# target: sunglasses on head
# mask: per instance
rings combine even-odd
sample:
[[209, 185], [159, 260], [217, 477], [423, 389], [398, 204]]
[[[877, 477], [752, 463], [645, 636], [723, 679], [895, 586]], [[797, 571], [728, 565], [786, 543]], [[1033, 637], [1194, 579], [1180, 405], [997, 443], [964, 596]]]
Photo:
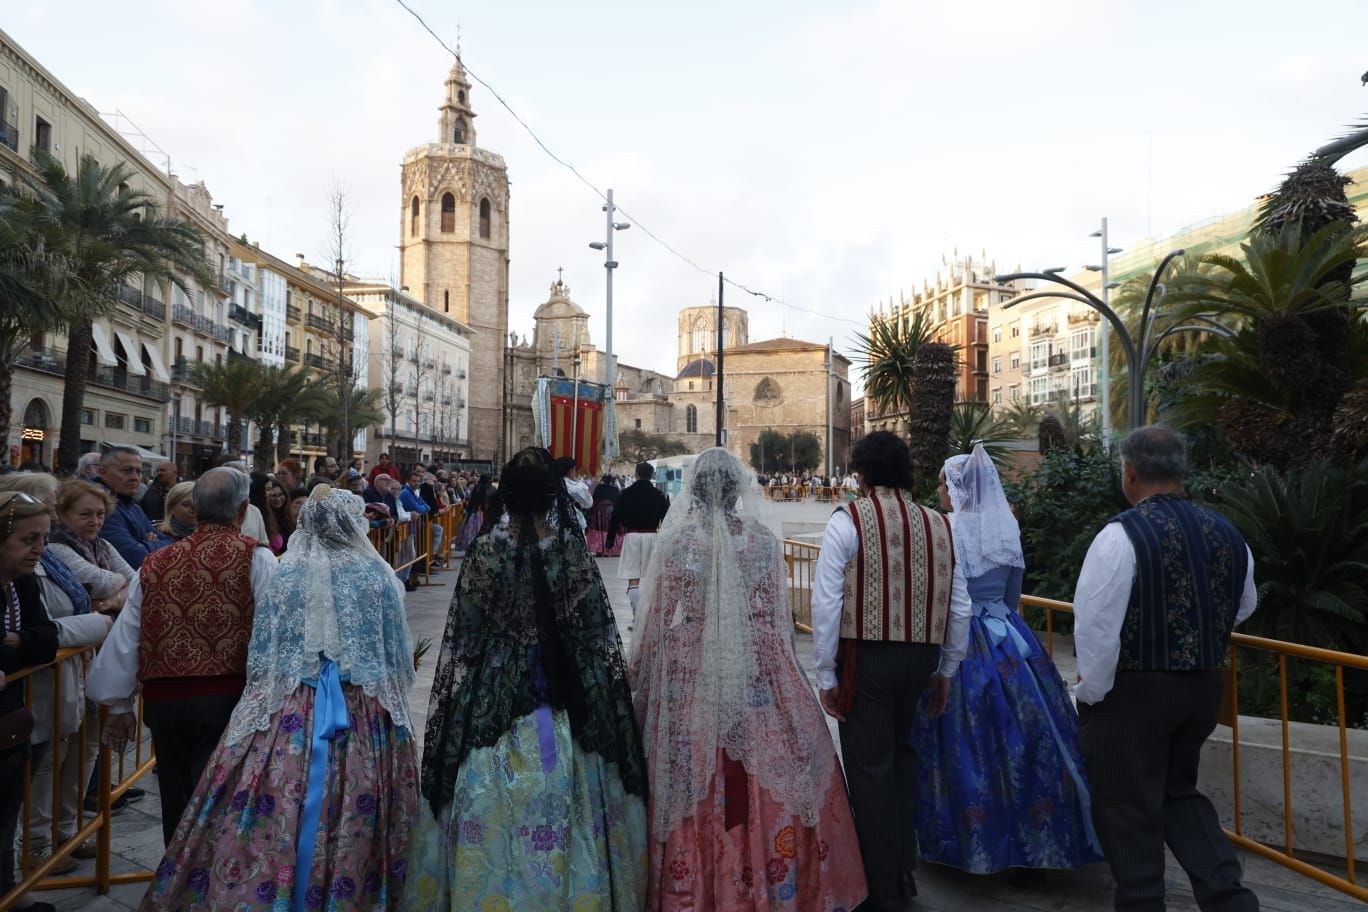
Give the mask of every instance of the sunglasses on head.
[[0, 492], [0, 509], [7, 507], [5, 519], [5, 529], [4, 534], [0, 535], [0, 539], [8, 538], [12, 532], [15, 521], [15, 508], [17, 504], [22, 503], [29, 505], [42, 506], [42, 501], [24, 492], [18, 491]]

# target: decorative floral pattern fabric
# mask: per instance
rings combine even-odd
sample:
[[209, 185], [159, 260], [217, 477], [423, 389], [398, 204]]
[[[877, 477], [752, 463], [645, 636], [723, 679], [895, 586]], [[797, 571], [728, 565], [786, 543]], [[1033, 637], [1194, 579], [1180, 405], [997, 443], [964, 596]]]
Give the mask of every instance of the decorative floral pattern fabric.
[[[838, 768], [833, 770], [827, 785], [817, 826], [806, 827], [763, 790], [754, 777], [746, 776], [744, 824], [727, 828], [727, 790], [720, 774], [694, 814], [661, 840], [653, 836], [647, 910], [716, 910], [734, 912], [757, 910], [804, 910], [835, 912], [853, 909], [868, 895], [845, 783]], [[830, 738], [824, 728], [813, 737]], [[716, 768], [724, 768], [721, 756]]]
[[451, 803], [435, 816], [423, 807], [415, 831], [405, 910], [477, 910], [481, 912], [590, 912], [640, 909], [646, 888], [646, 807], [642, 798], [627, 791], [614, 765], [578, 747], [565, 712], [556, 712], [543, 722], [535, 714], [522, 717], [494, 746], [472, 751], [461, 765]]
[[457, 531], [453, 545], [454, 550], [460, 552], [467, 551], [477, 535], [481, 527], [483, 515], [483, 509], [472, 509], [468, 508]]
[[314, 689], [301, 683], [266, 729], [240, 744], [221, 743], [201, 779], [141, 905], [143, 912], [171, 909], [188, 912], [289, 912], [294, 889], [305, 889], [305, 908], [322, 912], [401, 910], [410, 831], [419, 806], [414, 744], [409, 731], [395, 726], [378, 702], [350, 684], [343, 685], [351, 725], [332, 742], [324, 815], [310, 872], [295, 871], [295, 850], [309, 769]]
[[936, 721], [920, 712], [911, 738], [918, 755], [918, 839], [922, 858], [976, 873], [990, 873], [1010, 867], [1067, 868], [1102, 860], [1093, 831], [1084, 768], [1078, 745], [1078, 716], [1056, 667], [1018, 613], [1007, 606], [1020, 597], [1021, 569], [1002, 567], [967, 581], [974, 606], [968, 651], [952, 683], [947, 711]]

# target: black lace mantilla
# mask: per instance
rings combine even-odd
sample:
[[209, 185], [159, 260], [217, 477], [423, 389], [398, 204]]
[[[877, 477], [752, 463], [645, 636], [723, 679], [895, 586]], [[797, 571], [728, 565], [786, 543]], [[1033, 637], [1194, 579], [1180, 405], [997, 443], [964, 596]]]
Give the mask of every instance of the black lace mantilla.
[[450, 609], [432, 689], [422, 765], [422, 792], [435, 815], [451, 801], [459, 767], [472, 750], [494, 745], [522, 717], [532, 713], [543, 701], [568, 713], [573, 739], [581, 748], [615, 764], [627, 792], [645, 797], [647, 780], [642, 742], [634, 714], [621, 643], [598, 567], [578, 537], [551, 538], [521, 550], [504, 530], [478, 539], [465, 557]]

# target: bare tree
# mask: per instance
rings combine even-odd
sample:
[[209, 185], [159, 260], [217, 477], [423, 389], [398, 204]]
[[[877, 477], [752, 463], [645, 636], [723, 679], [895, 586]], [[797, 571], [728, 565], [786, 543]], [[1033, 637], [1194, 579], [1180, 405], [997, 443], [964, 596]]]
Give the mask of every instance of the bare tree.
[[335, 376], [340, 421], [335, 455], [340, 465], [349, 464], [352, 455], [353, 433], [349, 406], [358, 380], [353, 354], [354, 336], [354, 320], [346, 305], [344, 292], [349, 246], [349, 228], [351, 212], [345, 187], [335, 179], [328, 193], [329, 232], [326, 244], [327, 262], [336, 286], [338, 312], [334, 327], [337, 357]]
[[410, 374], [415, 430], [415, 449], [420, 459], [422, 446], [420, 438], [422, 434], [424, 425], [423, 403], [429, 397], [435, 398], [433, 379], [435, 372], [430, 343], [426, 341], [427, 318], [420, 311], [416, 318], [415, 342]]
[[406, 398], [403, 381], [404, 365], [399, 303], [395, 294], [391, 292], [387, 296], [386, 321], [384, 336], [384, 350], [380, 353], [382, 370], [381, 406], [390, 418], [391, 455], [397, 457], [397, 416], [404, 407]]

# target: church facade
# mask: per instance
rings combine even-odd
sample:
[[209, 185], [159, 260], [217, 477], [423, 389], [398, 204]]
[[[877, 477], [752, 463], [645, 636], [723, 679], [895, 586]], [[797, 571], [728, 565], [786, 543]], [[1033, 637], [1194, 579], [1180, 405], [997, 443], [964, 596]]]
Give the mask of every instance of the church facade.
[[507, 358], [509, 243], [509, 191], [507, 169], [501, 156], [477, 146], [469, 82], [458, 58], [445, 81], [445, 97], [439, 108], [437, 141], [414, 147], [405, 154], [401, 170], [400, 231], [400, 285], [429, 308], [471, 328], [468, 429], [470, 457], [500, 461], [510, 454], [505, 415]]

